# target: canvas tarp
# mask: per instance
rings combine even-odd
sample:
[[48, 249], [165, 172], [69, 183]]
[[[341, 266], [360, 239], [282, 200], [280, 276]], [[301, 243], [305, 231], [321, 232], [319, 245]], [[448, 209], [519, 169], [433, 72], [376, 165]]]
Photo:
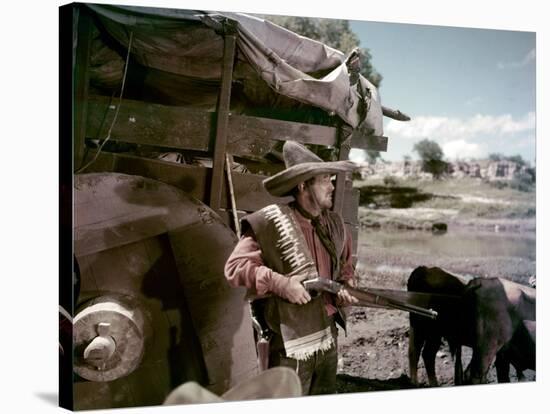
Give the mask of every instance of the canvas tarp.
[[[132, 32], [132, 56], [142, 66], [148, 69], [146, 82], [155, 86], [164, 95], [172, 95], [186, 104], [213, 104], [221, 76], [224, 40], [219, 30], [224, 19], [236, 20], [238, 54], [233, 76], [236, 101], [241, 93], [243, 106], [262, 106], [273, 109], [303, 105], [319, 108], [330, 116], [336, 115], [352, 128], [365, 127], [374, 135], [382, 135], [382, 109], [377, 89], [361, 75], [357, 84], [351, 86], [345, 54], [314, 40], [306, 38], [265, 20], [244, 14], [134, 7], [87, 5], [96, 14], [100, 22], [98, 31], [105, 30], [123, 49], [127, 48]], [[115, 54], [116, 46], [102, 44], [91, 57], [97, 63], [90, 78], [100, 84], [122, 78], [124, 56], [120, 51]], [[364, 113], [362, 107], [368, 108], [365, 120]], [[104, 42], [105, 35], [96, 37]]]

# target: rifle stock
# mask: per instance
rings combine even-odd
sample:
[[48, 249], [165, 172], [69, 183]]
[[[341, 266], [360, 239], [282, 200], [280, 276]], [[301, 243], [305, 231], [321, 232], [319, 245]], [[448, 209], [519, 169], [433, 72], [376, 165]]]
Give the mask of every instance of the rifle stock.
[[345, 288], [351, 295], [358, 299], [358, 303], [353, 306], [378, 307], [397, 309], [413, 313], [433, 319], [437, 318], [437, 312], [431, 309], [427, 309], [380, 294], [371, 292], [365, 289], [359, 289], [343, 285], [337, 282], [328, 279], [316, 277], [316, 278], [307, 280], [302, 283], [307, 290], [322, 291], [337, 294], [340, 290]]

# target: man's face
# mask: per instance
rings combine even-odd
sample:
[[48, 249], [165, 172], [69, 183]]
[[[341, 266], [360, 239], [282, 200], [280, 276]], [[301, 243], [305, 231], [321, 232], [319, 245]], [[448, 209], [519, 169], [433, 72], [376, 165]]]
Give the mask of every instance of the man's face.
[[330, 209], [332, 206], [332, 196], [334, 188], [331, 175], [327, 174], [315, 176], [311, 182], [310, 182], [308, 187], [311, 194], [316, 199], [318, 204], [321, 209]]

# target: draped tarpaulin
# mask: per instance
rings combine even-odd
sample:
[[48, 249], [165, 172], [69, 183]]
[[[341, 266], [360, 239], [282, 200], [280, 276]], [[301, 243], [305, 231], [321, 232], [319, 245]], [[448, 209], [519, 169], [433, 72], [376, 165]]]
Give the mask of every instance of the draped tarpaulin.
[[[336, 115], [354, 129], [363, 124], [373, 135], [382, 135], [382, 110], [377, 88], [360, 75], [363, 97], [355, 85], [350, 85], [346, 56], [341, 52], [316, 41], [301, 36], [265, 20], [239, 13], [198, 11], [118, 6], [88, 5], [97, 15], [99, 20], [97, 41], [102, 43], [93, 48], [91, 80], [102, 86], [122, 76], [122, 53], [105, 41], [104, 31], [124, 48], [128, 47], [130, 31], [132, 34], [132, 56], [141, 65], [149, 70], [144, 78], [149, 86], [157, 88], [158, 94], [188, 105], [208, 105], [214, 103], [221, 75], [223, 54], [223, 36], [219, 33], [220, 23], [226, 18], [236, 21], [238, 54], [233, 77], [235, 102], [239, 102], [244, 107], [291, 108], [295, 105], [318, 107], [330, 116]], [[365, 120], [360, 117], [365, 104], [368, 109]]]

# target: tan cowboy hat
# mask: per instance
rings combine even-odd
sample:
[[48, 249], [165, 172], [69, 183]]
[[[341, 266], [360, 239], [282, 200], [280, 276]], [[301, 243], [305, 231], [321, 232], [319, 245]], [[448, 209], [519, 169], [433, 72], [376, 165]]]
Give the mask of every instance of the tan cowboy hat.
[[286, 196], [295, 187], [300, 183], [306, 181], [315, 176], [325, 174], [334, 174], [344, 172], [350, 172], [360, 167], [351, 161], [340, 161], [326, 162], [302, 145], [293, 141], [286, 141], [283, 147], [283, 158], [286, 169], [264, 180], [263, 184], [265, 188], [271, 195], [278, 196]]
[[286, 367], [275, 367], [264, 371], [254, 377], [239, 383], [235, 386], [220, 396], [218, 396], [195, 382], [187, 382], [174, 389], [168, 396], [163, 405], [191, 404], [210, 403], [229, 401], [235, 401], [250, 400], [272, 398], [288, 398], [301, 396], [302, 392], [301, 384], [298, 376], [294, 370]]

